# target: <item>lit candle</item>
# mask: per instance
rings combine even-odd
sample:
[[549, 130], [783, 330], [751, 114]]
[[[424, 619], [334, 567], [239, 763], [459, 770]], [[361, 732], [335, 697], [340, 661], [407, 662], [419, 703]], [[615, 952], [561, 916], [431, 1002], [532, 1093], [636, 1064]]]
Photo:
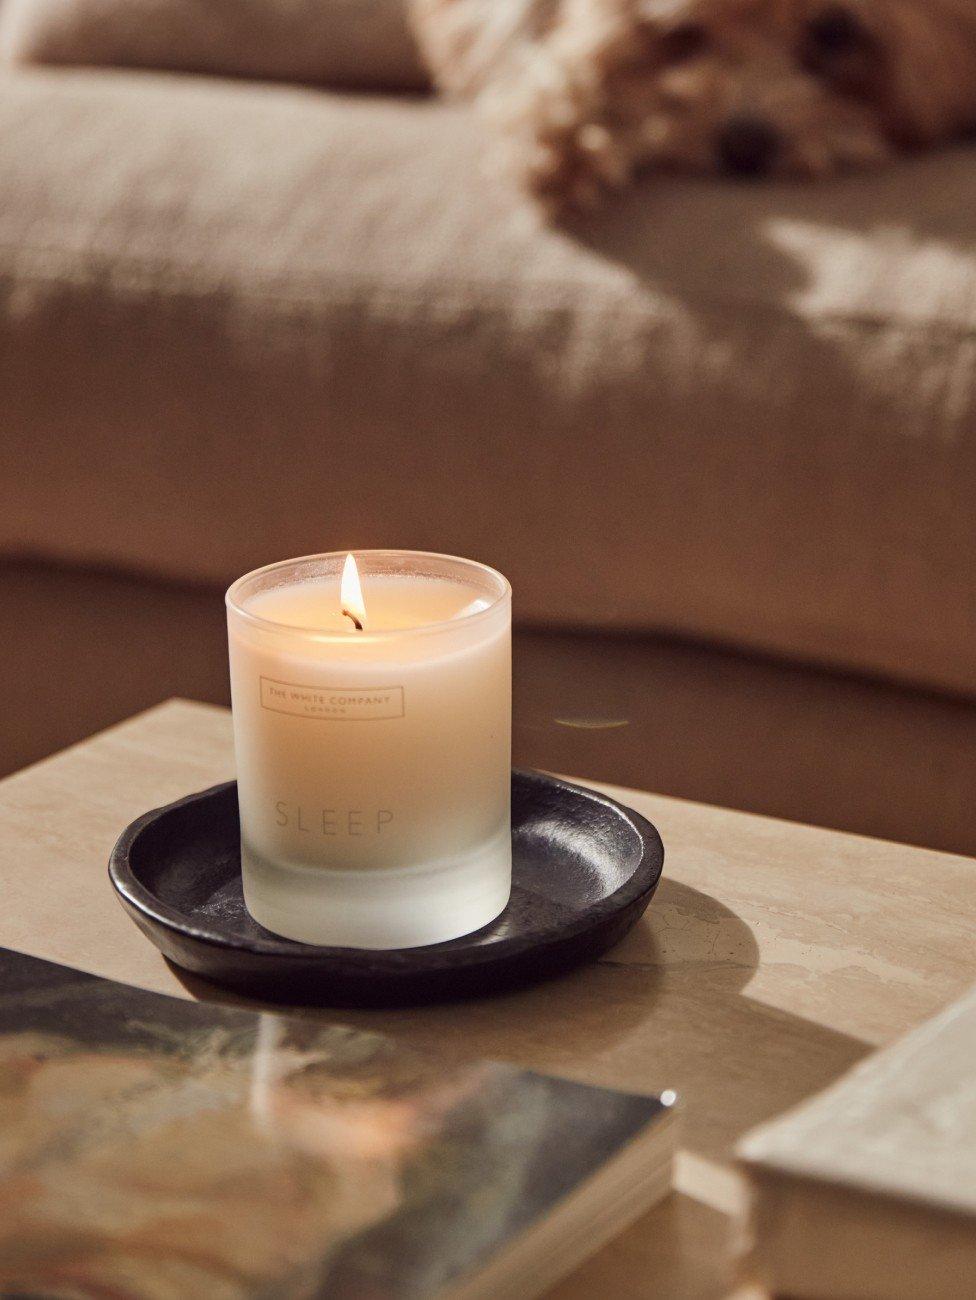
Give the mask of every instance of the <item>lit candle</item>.
[[510, 894], [511, 590], [503, 576], [472, 561], [414, 552], [375, 551], [313, 556], [270, 566], [240, 578], [226, 594], [245, 900], [251, 915], [269, 931], [310, 943], [371, 948], [408, 947], [445, 941], [481, 928], [503, 911]]

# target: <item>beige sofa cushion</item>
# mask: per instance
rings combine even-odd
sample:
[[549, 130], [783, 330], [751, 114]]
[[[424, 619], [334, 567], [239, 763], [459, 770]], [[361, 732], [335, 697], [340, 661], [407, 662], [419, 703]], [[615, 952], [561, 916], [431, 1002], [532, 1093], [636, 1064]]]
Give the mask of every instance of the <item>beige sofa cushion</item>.
[[325, 548], [397, 545], [456, 551], [498, 564], [512, 578], [522, 622], [663, 630], [973, 693], [976, 689], [976, 258], [971, 230], [976, 168], [968, 148], [916, 159], [871, 176], [812, 187], [662, 179], [571, 230], [535, 228], [521, 202], [480, 172], [481, 135], [464, 111], [442, 105], [121, 74], [30, 73], [0, 84], [0, 392], [0, 548], [218, 583], [265, 561]]
[[[976, 855], [976, 827], [972, 814], [972, 756], [976, 749], [976, 708], [972, 704], [673, 640], [522, 631], [514, 636], [514, 757], [519, 766], [538, 766], [723, 805]], [[187, 589], [123, 575], [0, 562], [3, 621], [0, 666], [9, 685], [0, 733], [0, 776], [172, 695], [228, 703], [225, 621], [218, 588]], [[601, 718], [630, 720], [609, 730], [576, 724]], [[663, 827], [670, 852], [681, 850]], [[714, 940], [713, 927], [702, 927], [703, 939]]]
[[9, 63], [135, 67], [218, 74], [341, 86], [424, 89], [429, 83], [406, 19], [406, 0], [1, 0], [0, 5], [0, 49]]

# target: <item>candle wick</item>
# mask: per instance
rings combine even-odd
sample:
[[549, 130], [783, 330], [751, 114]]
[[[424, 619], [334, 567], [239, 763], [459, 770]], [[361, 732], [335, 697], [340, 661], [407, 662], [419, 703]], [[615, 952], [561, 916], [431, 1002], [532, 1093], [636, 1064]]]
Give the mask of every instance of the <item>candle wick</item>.
[[342, 609], [342, 614], [351, 620], [358, 631], [364, 630], [363, 624], [353, 613], [346, 609]]

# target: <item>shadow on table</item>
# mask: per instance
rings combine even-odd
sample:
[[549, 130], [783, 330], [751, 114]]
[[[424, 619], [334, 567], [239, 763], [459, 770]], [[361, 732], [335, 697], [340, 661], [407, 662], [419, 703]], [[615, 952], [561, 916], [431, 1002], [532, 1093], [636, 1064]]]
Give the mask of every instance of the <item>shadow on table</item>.
[[[686, 1193], [677, 1191], [644, 1215], [546, 1293], [546, 1300], [580, 1300], [596, 1296], [625, 1300], [651, 1294], [671, 1300], [718, 1300], [728, 1296], [734, 1279], [731, 1251], [734, 1230], [726, 1214]], [[635, 1279], [653, 1278], [653, 1290], [635, 1290]]]
[[[707, 1157], [724, 1157], [737, 1137], [756, 1124], [791, 1107], [844, 1072], [868, 1050], [865, 1043], [796, 1016], [760, 1004], [741, 992], [757, 968], [760, 953], [750, 929], [739, 917], [707, 894], [665, 879], [644, 921], [602, 960], [555, 980], [487, 999], [390, 1010], [294, 1009], [294, 1014], [316, 1016], [402, 1037], [419, 1049], [443, 1058], [486, 1056], [596, 1084], [643, 1092], [675, 1087], [684, 1102], [683, 1145]], [[174, 967], [177, 976], [194, 996], [209, 1000], [241, 1001]]]
[[723, 1157], [739, 1135], [825, 1086], [865, 1054], [866, 1044], [804, 1019], [758, 1003], [742, 993], [757, 968], [760, 954], [750, 928], [735, 914], [707, 894], [666, 879], [643, 923], [601, 961], [559, 979], [501, 997], [461, 1005], [341, 1014], [344, 1021], [405, 1036], [426, 1050], [500, 1057], [533, 1069], [567, 1075], [588, 1082], [645, 1092], [674, 1087], [684, 1101], [684, 1144], [701, 1155]]

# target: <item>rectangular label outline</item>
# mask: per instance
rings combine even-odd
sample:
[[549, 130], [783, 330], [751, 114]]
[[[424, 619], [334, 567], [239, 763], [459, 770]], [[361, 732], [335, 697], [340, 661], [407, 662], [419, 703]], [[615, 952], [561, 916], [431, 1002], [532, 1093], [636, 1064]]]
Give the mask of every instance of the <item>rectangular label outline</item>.
[[320, 694], [328, 692], [337, 693], [359, 694], [370, 693], [363, 688], [344, 688], [332, 686], [311, 686], [274, 679], [261, 675], [259, 681], [260, 706], [267, 711], [311, 721], [351, 722], [395, 720], [405, 717], [404, 687], [400, 686], [379, 686], [372, 688], [371, 693], [388, 692], [398, 694], [400, 711], [396, 713], [386, 713], [371, 716], [349, 717], [303, 713], [286, 708], [276, 708], [265, 703], [264, 690], [265, 683], [294, 690], [308, 691]]

